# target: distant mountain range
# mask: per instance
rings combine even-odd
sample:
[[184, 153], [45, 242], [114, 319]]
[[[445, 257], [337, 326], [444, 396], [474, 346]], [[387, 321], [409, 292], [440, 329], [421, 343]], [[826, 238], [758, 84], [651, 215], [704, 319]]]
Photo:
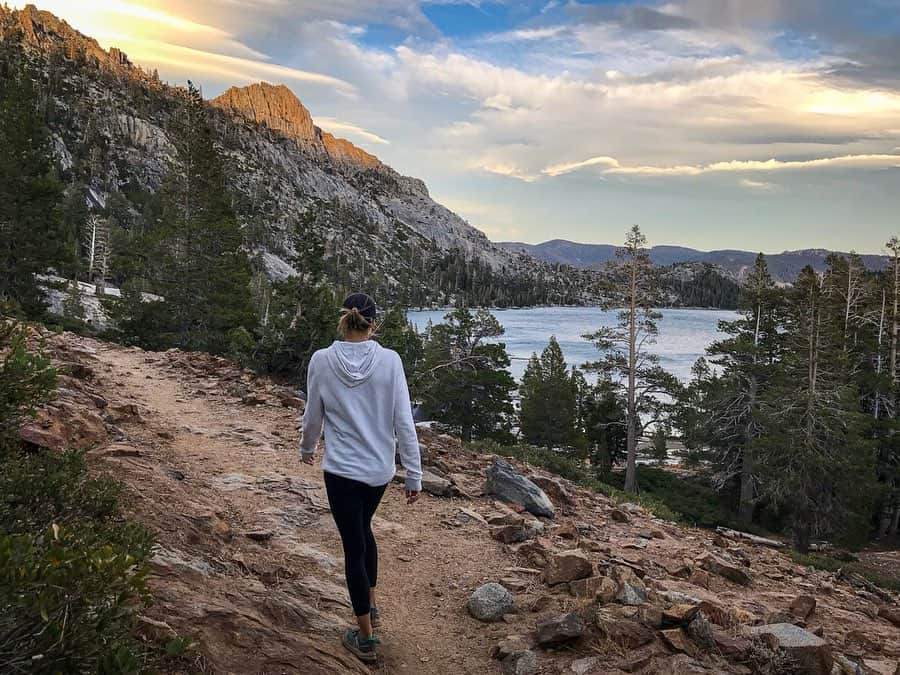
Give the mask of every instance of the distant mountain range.
[[[498, 246], [514, 251], [524, 252], [543, 261], [573, 266], [582, 269], [599, 269], [614, 257], [618, 246], [605, 244], [585, 244], [558, 239], [536, 244], [528, 244], [517, 242], [499, 242]], [[739, 280], [743, 279], [752, 267], [758, 253], [752, 251], [730, 250], [703, 251], [679, 246], [655, 246], [650, 249], [651, 261], [662, 266], [688, 262], [699, 262], [715, 265]], [[805, 266], [810, 265], [818, 272], [825, 271], [827, 256], [833, 252], [823, 249], [806, 249], [766, 255], [770, 272], [776, 281], [791, 283]], [[867, 268], [874, 270], [884, 269], [888, 262], [888, 257], [878, 255], [861, 255], [862, 259]]]

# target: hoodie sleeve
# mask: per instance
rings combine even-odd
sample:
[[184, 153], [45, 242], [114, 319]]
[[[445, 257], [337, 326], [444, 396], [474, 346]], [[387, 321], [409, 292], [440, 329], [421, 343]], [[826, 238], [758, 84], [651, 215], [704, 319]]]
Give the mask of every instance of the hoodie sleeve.
[[309, 364], [308, 371], [306, 393], [307, 397], [302, 422], [302, 431], [300, 447], [302, 458], [308, 458], [314, 455], [317, 444], [322, 433], [324, 422], [324, 408], [321, 396], [319, 381], [318, 364], [319, 359], [314, 355]]
[[398, 440], [400, 457], [402, 464], [406, 470], [406, 489], [417, 492], [421, 491], [421, 481], [422, 475], [420, 451], [416, 430], [412, 415], [412, 410], [407, 382], [400, 357], [395, 354], [394, 371], [394, 431]]

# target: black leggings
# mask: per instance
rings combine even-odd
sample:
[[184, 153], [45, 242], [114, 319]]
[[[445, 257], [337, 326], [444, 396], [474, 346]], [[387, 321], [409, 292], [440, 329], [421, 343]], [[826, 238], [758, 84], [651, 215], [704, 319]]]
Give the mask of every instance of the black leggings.
[[388, 485], [370, 486], [364, 483], [326, 472], [324, 476], [329, 505], [343, 544], [346, 580], [355, 616], [363, 616], [371, 612], [369, 590], [377, 585], [377, 547], [371, 528], [371, 520]]

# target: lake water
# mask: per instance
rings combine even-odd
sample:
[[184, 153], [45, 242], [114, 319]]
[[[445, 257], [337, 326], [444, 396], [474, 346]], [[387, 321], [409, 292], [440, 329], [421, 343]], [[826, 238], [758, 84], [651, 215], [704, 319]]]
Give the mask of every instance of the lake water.
[[[540, 353], [546, 346], [551, 335], [555, 335], [569, 365], [579, 365], [598, 359], [600, 352], [581, 336], [602, 326], [614, 326], [617, 319], [617, 311], [605, 312], [596, 308], [568, 307], [543, 307], [524, 309], [491, 310], [506, 331], [500, 341], [505, 343], [512, 361], [511, 372], [517, 380], [521, 378], [530, 355], [534, 352]], [[698, 358], [704, 355], [706, 347], [721, 336], [718, 330], [718, 323], [723, 320], [733, 320], [738, 316], [735, 312], [723, 310], [687, 309], [662, 309], [663, 318], [659, 323], [659, 337], [651, 350], [660, 356], [660, 365], [684, 381], [689, 380], [691, 367]], [[424, 330], [429, 320], [440, 324], [447, 311], [409, 311], [409, 318], [419, 331]]]

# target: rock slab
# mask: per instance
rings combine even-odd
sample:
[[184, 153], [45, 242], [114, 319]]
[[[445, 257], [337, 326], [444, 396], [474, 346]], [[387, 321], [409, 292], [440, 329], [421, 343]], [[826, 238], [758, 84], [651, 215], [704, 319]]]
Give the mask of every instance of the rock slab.
[[760, 637], [767, 642], [770, 646], [784, 651], [797, 665], [799, 675], [828, 675], [832, 672], [833, 658], [829, 644], [823, 639], [795, 625], [787, 623], [779, 623], [753, 627], [750, 631], [751, 635]]
[[495, 496], [504, 501], [520, 505], [533, 515], [553, 518], [555, 514], [554, 506], [546, 494], [534, 483], [515, 471], [513, 467], [507, 461], [497, 459], [487, 471], [486, 493]]

